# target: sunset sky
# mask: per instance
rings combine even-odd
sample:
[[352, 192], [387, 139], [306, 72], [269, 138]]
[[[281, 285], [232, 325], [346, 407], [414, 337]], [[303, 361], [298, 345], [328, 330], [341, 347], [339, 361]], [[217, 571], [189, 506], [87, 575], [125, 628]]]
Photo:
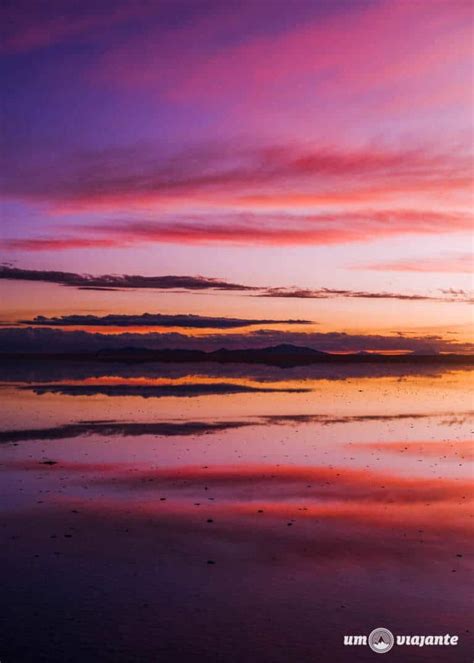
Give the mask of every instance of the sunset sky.
[[404, 350], [469, 351], [472, 336], [473, 58], [474, 7], [470, 0], [186, 0], [45, 1], [4, 1], [1, 11], [2, 137], [1, 318], [0, 342], [7, 348], [23, 348], [25, 343], [103, 346], [103, 333], [135, 343], [134, 334], [147, 334], [152, 347], [246, 347], [286, 341], [325, 350]]

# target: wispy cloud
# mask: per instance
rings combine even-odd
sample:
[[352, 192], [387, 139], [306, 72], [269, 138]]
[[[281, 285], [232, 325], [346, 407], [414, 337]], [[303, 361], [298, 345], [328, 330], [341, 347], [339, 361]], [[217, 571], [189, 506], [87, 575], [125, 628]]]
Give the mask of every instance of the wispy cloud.
[[350, 299], [375, 299], [409, 301], [413, 301], [417, 302], [424, 301], [449, 302], [474, 303], [474, 297], [464, 290], [454, 289], [447, 289], [441, 290], [442, 296], [389, 292], [376, 292], [356, 290], [323, 288], [315, 289], [287, 288], [276, 287], [270, 288], [254, 296], [262, 297], [279, 298], [314, 299], [348, 298]]
[[474, 266], [474, 254], [472, 253], [454, 253], [441, 255], [433, 257], [425, 257], [406, 259], [402, 259], [390, 261], [369, 263], [354, 265], [353, 269], [381, 271], [418, 272], [449, 273], [472, 273]]
[[319, 145], [311, 147], [294, 145], [245, 146], [229, 143], [204, 145], [169, 156], [161, 156], [164, 149], [141, 146], [103, 149], [99, 151], [60, 153], [50, 158], [47, 169], [38, 169], [31, 155], [25, 154], [24, 163], [15, 163], [10, 171], [5, 171], [2, 186], [4, 195], [21, 199], [49, 202], [78, 202], [92, 206], [108, 201], [116, 207], [131, 201], [137, 203], [137, 195], [148, 204], [153, 200], [182, 198], [198, 198], [202, 192], [208, 201], [210, 193], [215, 200], [238, 200], [251, 193], [261, 195], [307, 193], [316, 197], [350, 191], [367, 193], [374, 186], [379, 200], [385, 189], [386, 197], [394, 193], [435, 193], [441, 185], [444, 193], [451, 190], [470, 191], [472, 161], [459, 144], [456, 151], [445, 150], [440, 152], [428, 147], [391, 149], [383, 146], [356, 149]]
[[182, 214], [178, 216], [159, 215], [153, 220], [137, 220], [123, 221], [119, 219], [80, 226], [67, 226], [57, 228], [51, 236], [3, 239], [0, 244], [6, 249], [28, 251], [44, 251], [89, 248], [114, 248], [156, 243], [253, 245], [257, 244], [282, 246], [299, 245], [330, 245], [348, 242], [361, 242], [407, 234], [416, 235], [442, 234], [457, 231], [469, 231], [472, 226], [472, 216], [464, 212], [450, 212], [391, 209], [368, 209], [357, 211], [344, 211], [306, 215], [290, 213], [230, 213]]
[[[462, 212], [448, 212], [392, 209], [370, 209], [358, 211], [344, 211], [306, 215], [289, 213], [255, 214], [251, 213], [194, 215], [190, 218], [186, 215], [168, 220], [113, 222], [113, 241], [115, 246], [149, 243], [168, 243], [206, 244], [219, 243], [249, 245], [259, 244], [283, 246], [290, 245], [328, 245], [349, 242], [360, 242], [406, 234], [442, 234], [457, 231], [469, 231], [472, 227], [472, 215]], [[106, 222], [98, 224], [85, 226], [77, 230], [89, 236], [88, 243], [93, 246], [96, 238], [100, 244], [111, 235], [111, 223]], [[46, 246], [41, 239], [35, 245], [33, 240], [27, 240], [27, 244], [13, 244], [17, 248], [42, 250]], [[75, 237], [65, 238], [63, 245], [60, 238], [53, 240], [58, 248], [68, 248], [68, 241], [75, 248]]]
[[[243, 3], [241, 12], [235, 16], [233, 26], [217, 11], [214, 20], [207, 19], [183, 26], [167, 35], [158, 34], [153, 26], [104, 54], [95, 73], [101, 83], [122, 90], [151, 89], [158, 95], [178, 103], [206, 104], [217, 108], [230, 102], [244, 108], [253, 116], [260, 109], [268, 110], [271, 101], [278, 99], [284, 108], [286, 100], [281, 91], [285, 89], [293, 107], [299, 109], [306, 94], [308, 109], [315, 118], [321, 117], [315, 99], [343, 104], [354, 98], [363, 98], [369, 110], [373, 106], [364, 99], [369, 95], [391, 107], [404, 108], [410, 99], [414, 108], [440, 104], [440, 90], [436, 91], [436, 84], [451, 84], [458, 79], [456, 66], [471, 48], [470, 28], [472, 17], [468, 3], [408, 2], [393, 0], [370, 3], [320, 3], [307, 3], [318, 8], [332, 7], [323, 18], [308, 17], [304, 22], [288, 21], [285, 30], [272, 30], [273, 17], [265, 16], [268, 29], [238, 31], [237, 26], [249, 8]], [[233, 27], [232, 38], [223, 45], [219, 36]], [[160, 59], [173, 64], [169, 67], [158, 67]], [[298, 3], [290, 10], [297, 15], [297, 7], [305, 3]], [[284, 11], [279, 3], [277, 14]]]
[[170, 315], [145, 313], [140, 315], [109, 314], [105, 316], [87, 315], [66, 315], [59, 317], [36, 316], [33, 320], [20, 320], [21, 324], [57, 327], [79, 326], [87, 327], [172, 327], [210, 329], [228, 329], [251, 326], [282, 324], [292, 325], [297, 324], [310, 324], [312, 321], [292, 319], [281, 320], [263, 319], [246, 319], [223, 317], [213, 317], [188, 314], [182, 315]]
[[[198, 244], [207, 243], [290, 245], [307, 244], [321, 245], [364, 241], [406, 234], [434, 234], [470, 230], [473, 218], [468, 211], [471, 177], [471, 161], [459, 148], [440, 154], [426, 148], [398, 151], [372, 147], [356, 150], [338, 148], [281, 146], [244, 148], [233, 145], [214, 145], [192, 150], [167, 158], [159, 158], [148, 148], [104, 150], [100, 153], [72, 154], [56, 158], [45, 168], [36, 163], [28, 163], [28, 155], [18, 163], [4, 168], [3, 193], [8, 199], [48, 203], [52, 210], [66, 212], [63, 224], [44, 228], [41, 234], [6, 238], [1, 242], [6, 249], [32, 251], [79, 249], [92, 247], [113, 248], [153, 242]], [[67, 212], [92, 211], [106, 212], [108, 217], [101, 222], [69, 223]], [[444, 205], [441, 210], [434, 200], [442, 189]], [[414, 202], [412, 207], [400, 208], [400, 201], [407, 198]], [[294, 206], [307, 208], [304, 213], [294, 213]], [[447, 197], [453, 204], [446, 209]], [[457, 193], [451, 201], [448, 192]]]
[[34, 270], [24, 269], [3, 265], [0, 269], [0, 279], [55, 283], [61, 285], [78, 288], [89, 289], [103, 289], [108, 290], [138, 288], [165, 290], [213, 290], [236, 291], [248, 291], [255, 290], [255, 287], [237, 284], [217, 279], [198, 276], [152, 276], [130, 275], [106, 275], [94, 276], [87, 274], [47, 270]]
[[[0, 279], [11, 280], [45, 282], [88, 290], [110, 291], [130, 289], [148, 289], [182, 291], [218, 291], [239, 292], [253, 296], [267, 298], [324, 299], [338, 298], [395, 300], [421, 302], [426, 301], [472, 303], [473, 299], [472, 294], [462, 289], [446, 288], [440, 290], [441, 295], [326, 288], [270, 287], [238, 284], [219, 279], [200, 276], [191, 276], [91, 275], [57, 271], [24, 269], [3, 265], [0, 269]], [[255, 324], [303, 324], [312, 322], [307, 320], [290, 320], [216, 318], [192, 315], [167, 315], [146, 313], [141, 315], [129, 316], [118, 314], [103, 316], [68, 315], [60, 318], [39, 316], [31, 320], [21, 320], [22, 323], [34, 325], [63, 326], [79, 325], [84, 326], [133, 326], [154, 325], [167, 326], [231, 328]]]

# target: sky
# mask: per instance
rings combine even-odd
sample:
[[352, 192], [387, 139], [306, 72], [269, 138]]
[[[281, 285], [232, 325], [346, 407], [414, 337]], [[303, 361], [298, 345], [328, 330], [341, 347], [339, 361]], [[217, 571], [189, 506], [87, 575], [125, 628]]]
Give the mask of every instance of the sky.
[[0, 9], [1, 75], [4, 82], [1, 121], [0, 342], [13, 346], [89, 343], [151, 342], [154, 346], [246, 347], [286, 341], [331, 351], [366, 350], [402, 350], [469, 351], [472, 337], [473, 81], [474, 6], [467, 0], [124, 0], [107, 1], [5, 1]]

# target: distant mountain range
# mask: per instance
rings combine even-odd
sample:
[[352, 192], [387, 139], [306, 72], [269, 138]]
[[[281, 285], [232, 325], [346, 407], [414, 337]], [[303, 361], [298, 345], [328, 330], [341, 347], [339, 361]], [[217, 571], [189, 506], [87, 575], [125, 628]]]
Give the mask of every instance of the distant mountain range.
[[84, 353], [0, 353], [0, 359], [55, 360], [114, 362], [131, 362], [198, 363], [204, 362], [229, 363], [264, 364], [279, 366], [299, 366], [318, 363], [345, 363], [349, 362], [366, 363], [376, 362], [391, 363], [435, 363], [474, 364], [474, 355], [446, 354], [421, 354], [413, 353], [392, 355], [363, 352], [344, 354], [331, 354], [307, 347], [288, 344], [281, 344], [258, 349], [220, 349], [208, 352], [199, 350], [171, 349], [154, 350], [140, 347], [126, 347], [118, 349], [105, 348], [96, 352]]

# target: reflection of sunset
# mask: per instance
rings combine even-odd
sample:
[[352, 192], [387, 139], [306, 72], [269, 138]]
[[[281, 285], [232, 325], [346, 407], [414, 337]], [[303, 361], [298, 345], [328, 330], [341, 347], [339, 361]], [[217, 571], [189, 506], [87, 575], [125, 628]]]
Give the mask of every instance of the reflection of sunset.
[[[257, 587], [274, 602], [278, 586], [286, 607], [290, 594], [284, 580], [290, 577], [298, 590], [297, 616], [320, 596], [325, 608], [346, 605], [348, 586], [365, 602], [373, 598], [372, 575], [383, 573], [377, 588], [420, 613], [424, 624], [438, 623], [424, 601], [430, 587], [443, 587], [443, 600], [459, 625], [469, 610], [470, 553], [472, 534], [472, 445], [469, 441], [473, 418], [469, 388], [471, 372], [463, 368], [428, 370], [412, 375], [411, 369], [387, 367], [300, 367], [284, 369], [268, 366], [189, 367], [139, 364], [89, 365], [31, 365], [20, 377], [17, 369], [2, 386], [0, 446], [2, 453], [1, 477], [6, 493], [4, 520], [7, 543], [3, 550], [11, 567], [34, 547], [42, 569], [45, 559], [71, 564], [71, 555], [100, 575], [102, 587], [116, 586], [118, 574], [133, 572], [133, 591], [143, 597], [151, 586], [154, 595], [146, 600], [160, 613], [163, 590], [172, 573], [172, 593], [166, 601], [168, 613], [175, 597], [189, 596], [176, 578], [195, 576], [200, 592], [212, 579], [203, 570], [217, 570], [225, 587], [248, 574], [252, 591], [238, 589], [247, 602]], [[223, 384], [238, 387], [287, 389], [286, 393], [254, 392], [176, 397], [161, 389], [195, 386], [208, 388]], [[106, 390], [117, 386], [133, 390], [133, 395], [110, 395]], [[155, 573], [164, 565], [166, 576], [155, 585]], [[157, 389], [153, 397], [142, 398], [148, 389]], [[71, 580], [67, 592], [79, 591]], [[399, 578], [410, 578], [409, 589]], [[75, 392], [81, 386], [92, 391]], [[29, 583], [37, 583], [29, 571]]]
[[[448, 420], [472, 411], [470, 392], [472, 381], [472, 372], [464, 370], [451, 370], [438, 375], [400, 375], [381, 377], [344, 377], [344, 371], [331, 371], [325, 379], [319, 379], [306, 371], [307, 378], [291, 377], [295, 371], [270, 369], [252, 377], [237, 376], [228, 368], [219, 370], [219, 376], [206, 375], [201, 366], [195, 375], [167, 377], [104, 375], [76, 379], [67, 377], [49, 382], [33, 379], [32, 384], [20, 382], [17, 389], [4, 385], [0, 402], [0, 419], [5, 427], [25, 428], [24, 407], [28, 410], [30, 424], [48, 425], [52, 422], [63, 423], [79, 420], [103, 419], [148, 421], [181, 419], [185, 417], [193, 419], [221, 419], [236, 417], [258, 417], [276, 412], [280, 415], [327, 415], [333, 418], [356, 416], [371, 418], [405, 415], [441, 414]], [[265, 387], [277, 389], [302, 389], [302, 393], [234, 394], [230, 397], [209, 395], [202, 398], [187, 398], [184, 411], [182, 399], [170, 396], [162, 402], [140, 398], [140, 386], [193, 385], [196, 381], [211, 386], [222, 382], [244, 387]], [[84, 385], [97, 395], [68, 397], [48, 391], [50, 384], [58, 385], [58, 392], [63, 387]], [[100, 395], [100, 389], [110, 384], [129, 385], [136, 395], [113, 398]], [[45, 389], [40, 399], [33, 393], [36, 385]]]
[[470, 461], [474, 460], [474, 440], [444, 440], [440, 441], [434, 440], [432, 441], [396, 442], [368, 443], [349, 443], [351, 447], [376, 451], [381, 452], [396, 453], [426, 457], [450, 458], [455, 457], [461, 460], [465, 460]]
[[[196, 374], [170, 380], [165, 378], [133, 377], [123, 378], [115, 376], [110, 376], [92, 377], [81, 380], [66, 380], [57, 382], [57, 384], [86, 385], [121, 385], [140, 386], [194, 384], [218, 384], [222, 383], [224, 378], [211, 377], [204, 375]], [[225, 377], [225, 383], [254, 387], [259, 387], [262, 383], [252, 379], [241, 378]], [[265, 385], [284, 388], [301, 387], [301, 383], [294, 381], [265, 381]]]

